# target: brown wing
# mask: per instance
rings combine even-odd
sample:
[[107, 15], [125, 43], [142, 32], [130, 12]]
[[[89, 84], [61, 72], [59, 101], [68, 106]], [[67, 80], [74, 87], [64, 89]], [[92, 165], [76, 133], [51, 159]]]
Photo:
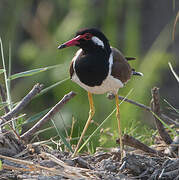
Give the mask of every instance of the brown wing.
[[74, 72], [73, 65], [73, 61], [71, 61], [71, 62], [69, 71], [70, 75], [71, 80]]
[[121, 80], [122, 83], [126, 83], [130, 78], [132, 74], [132, 70], [129, 64], [126, 59], [118, 49], [112, 47], [111, 50], [112, 48], [113, 56], [113, 62], [111, 75], [116, 78], [120, 80]]
[[79, 58], [82, 58], [80, 57], [84, 54], [83, 53], [82, 49], [79, 49], [76, 53], [71, 62], [69, 71], [71, 80], [74, 73], [73, 62]]

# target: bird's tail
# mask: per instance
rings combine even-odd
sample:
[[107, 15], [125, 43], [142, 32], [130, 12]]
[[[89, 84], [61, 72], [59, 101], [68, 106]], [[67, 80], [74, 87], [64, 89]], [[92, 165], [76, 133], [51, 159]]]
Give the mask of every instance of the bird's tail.
[[143, 76], [143, 73], [139, 72], [136, 72], [135, 69], [132, 69], [132, 75]]

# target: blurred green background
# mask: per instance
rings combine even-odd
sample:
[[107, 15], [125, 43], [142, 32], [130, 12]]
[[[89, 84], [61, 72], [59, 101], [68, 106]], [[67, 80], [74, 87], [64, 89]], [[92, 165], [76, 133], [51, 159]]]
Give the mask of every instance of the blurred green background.
[[[30, 77], [22, 78], [11, 81], [11, 94], [13, 103], [18, 102], [31, 89], [34, 84], [38, 82], [43, 84], [47, 87], [57, 82], [69, 77], [68, 68], [77, 48], [68, 48], [60, 51], [57, 49], [58, 45], [72, 38], [78, 29], [86, 27], [97, 27], [103, 31], [110, 41], [111, 45], [118, 48], [127, 56], [137, 57], [137, 60], [130, 63], [132, 67], [144, 74], [144, 77], [133, 77], [123, 89], [119, 90], [120, 95], [125, 96], [133, 88], [129, 98], [149, 106], [151, 98], [150, 91], [153, 86], [160, 87], [161, 97], [167, 99], [173, 106], [177, 107], [178, 103], [178, 86], [175, 79], [169, 69], [168, 62], [170, 61], [177, 71], [177, 61], [179, 53], [178, 49], [179, 43], [178, 27], [176, 28], [175, 41], [172, 41], [173, 24], [179, 7], [179, 1], [161, 0], [112, 0], [108, 1], [98, 0], [31, 0], [26, 1], [22, 0], [0, 0], [0, 35], [3, 41], [6, 64], [8, 66], [9, 43], [11, 44], [12, 52], [12, 74], [33, 69], [60, 64], [60, 67]], [[77, 94], [61, 111], [54, 119], [58, 128], [63, 130], [65, 125], [69, 135], [71, 126], [72, 116], [75, 122], [73, 137], [78, 137], [87, 119], [89, 110], [87, 94], [83, 89], [69, 80], [67, 80], [47, 93], [33, 100], [24, 111], [29, 117], [44, 110], [54, 105], [67, 93], [74, 90]], [[146, 134], [149, 128], [153, 128], [153, 120], [151, 115], [143, 110], [133, 105], [124, 102], [120, 107], [123, 131], [130, 133], [136, 136], [141, 136]], [[94, 100], [96, 109], [96, 113], [94, 117], [94, 122], [89, 129], [87, 135], [91, 133], [112, 111], [115, 107], [115, 102], [106, 98], [106, 95], [94, 95]], [[114, 145], [117, 134], [117, 124], [114, 113], [103, 127], [113, 134], [100, 142], [107, 146]], [[100, 133], [97, 137], [93, 137], [94, 147], [99, 146]], [[4, 84], [3, 75], [0, 80], [0, 84]], [[45, 133], [42, 137], [49, 136], [50, 133]], [[56, 132], [52, 131], [50, 135], [54, 136]], [[167, 105], [162, 101], [164, 107]]]

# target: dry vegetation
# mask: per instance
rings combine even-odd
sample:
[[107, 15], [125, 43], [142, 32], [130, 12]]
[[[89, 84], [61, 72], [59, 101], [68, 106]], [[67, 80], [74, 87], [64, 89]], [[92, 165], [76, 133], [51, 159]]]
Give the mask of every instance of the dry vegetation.
[[[12, 130], [7, 130], [3, 129], [0, 138], [1, 146], [0, 144], [1, 172], [0, 170], [1, 179], [82, 179], [152, 179], [179, 179], [179, 169], [178, 148], [179, 140], [178, 136], [171, 138], [170, 134], [175, 132], [176, 127], [178, 128], [178, 124], [170, 118], [161, 113], [160, 103], [159, 88], [152, 88], [152, 96], [151, 107], [148, 107], [120, 96], [119, 99], [121, 99], [145, 109], [153, 114], [155, 121], [156, 127], [158, 131], [158, 135], [154, 137], [155, 143], [153, 146], [149, 147], [133, 137], [126, 134], [123, 137], [123, 142], [126, 147], [126, 156], [121, 162], [120, 157], [120, 148], [112, 149], [108, 152], [98, 151], [94, 154], [82, 154], [74, 158], [71, 157], [72, 153], [63, 151], [59, 149], [54, 150], [44, 142], [29, 143], [34, 133], [38, 131], [42, 125], [51, 119], [68, 101], [75, 96], [75, 92], [71, 92], [66, 95], [43, 117], [30, 129], [22, 135], [17, 134], [11, 125], [11, 120], [19, 115], [21, 111], [31, 100], [37, 94], [42, 90], [42, 86], [38, 84], [33, 87], [33, 88], [13, 109], [1, 117], [1, 129], [6, 123]], [[173, 127], [170, 126], [164, 127], [165, 123], [163, 120], [163, 116], [165, 121], [168, 120]], [[116, 140], [117, 144], [120, 140]], [[172, 125], [171, 121], [174, 122]]]

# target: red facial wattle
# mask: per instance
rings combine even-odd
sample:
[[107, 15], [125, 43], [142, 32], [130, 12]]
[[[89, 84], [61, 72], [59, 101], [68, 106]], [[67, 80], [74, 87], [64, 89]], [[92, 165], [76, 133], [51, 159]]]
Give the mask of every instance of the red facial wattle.
[[84, 33], [86, 34], [76, 36], [76, 37], [71, 40], [67, 41], [68, 42], [61, 44], [63, 45], [58, 46], [58, 49], [60, 49], [68, 47], [75, 46], [80, 44], [81, 43], [78, 41], [82, 39], [87, 41], [91, 39], [92, 38], [92, 34], [88, 33]]

